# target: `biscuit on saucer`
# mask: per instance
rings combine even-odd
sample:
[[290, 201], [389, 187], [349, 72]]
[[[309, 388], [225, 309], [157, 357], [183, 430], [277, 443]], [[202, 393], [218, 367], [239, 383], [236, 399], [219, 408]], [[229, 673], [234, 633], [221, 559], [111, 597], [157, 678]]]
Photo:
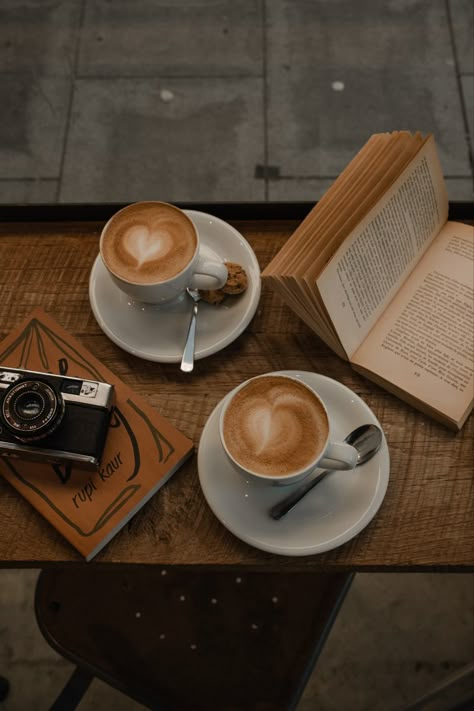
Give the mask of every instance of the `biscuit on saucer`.
[[235, 296], [240, 294], [247, 289], [248, 283], [248, 279], [245, 271], [241, 265], [231, 262], [225, 262], [228, 272], [228, 277], [226, 282], [222, 288], [214, 290], [199, 290], [202, 299], [206, 302], [213, 305], [220, 305], [227, 295], [231, 296]]
[[222, 288], [223, 294], [237, 295], [246, 290], [248, 285], [248, 280], [246, 272], [241, 265], [233, 262], [224, 262], [228, 270], [228, 277], [226, 283]]

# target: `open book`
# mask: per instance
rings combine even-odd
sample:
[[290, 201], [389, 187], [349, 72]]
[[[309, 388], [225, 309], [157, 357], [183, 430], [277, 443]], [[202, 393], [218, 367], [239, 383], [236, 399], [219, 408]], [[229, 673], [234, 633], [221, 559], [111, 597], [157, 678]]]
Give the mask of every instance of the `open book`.
[[473, 331], [474, 227], [448, 221], [448, 198], [433, 137], [401, 131], [373, 135], [303, 221], [264, 271], [262, 277], [313, 330], [341, 357], [349, 361], [355, 369], [407, 402], [454, 429], [460, 429], [472, 409], [474, 396], [474, 335]]

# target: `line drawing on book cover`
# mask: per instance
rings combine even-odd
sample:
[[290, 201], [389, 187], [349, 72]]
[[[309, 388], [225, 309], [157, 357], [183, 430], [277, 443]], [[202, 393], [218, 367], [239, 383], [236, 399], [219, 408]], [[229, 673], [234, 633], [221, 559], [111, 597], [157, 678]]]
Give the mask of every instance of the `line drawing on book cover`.
[[[169, 441], [153, 424], [136, 402], [128, 398], [119, 406], [115, 406], [113, 410], [102, 463], [97, 472], [85, 472], [70, 465], [23, 462], [17, 460], [13, 463], [7, 459], [0, 461], [21, 484], [32, 492], [57, 516], [81, 537], [90, 537], [102, 529], [142, 488], [138, 481], [131, 483], [139, 476], [141, 460], [139, 444], [133, 426], [145, 428], [147, 452], [152, 450], [154, 461], [159, 464], [165, 464], [176, 449]], [[0, 353], [0, 363], [7, 367], [27, 369], [106, 381], [98, 369], [73, 346], [38, 319], [32, 318], [12, 344]], [[120, 476], [121, 486], [113, 499], [86, 528], [83, 523], [83, 516], [75, 518], [74, 513], [83, 513], [85, 505], [91, 507], [93, 501], [97, 501], [97, 492], [106, 487], [109, 479], [114, 479], [114, 485]], [[47, 493], [51, 486], [51, 478], [69, 495], [67, 510], [58, 506]], [[48, 486], [41, 487], [42, 482], [49, 482]], [[61, 496], [65, 503], [67, 497]]]

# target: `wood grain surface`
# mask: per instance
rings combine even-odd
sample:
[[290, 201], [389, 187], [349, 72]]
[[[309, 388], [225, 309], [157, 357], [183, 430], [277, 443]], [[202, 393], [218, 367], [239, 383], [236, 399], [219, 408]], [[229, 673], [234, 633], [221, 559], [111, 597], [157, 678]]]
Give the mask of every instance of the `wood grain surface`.
[[[39, 305], [52, 315], [57, 321], [192, 440], [197, 447], [205, 421], [221, 398], [244, 379], [283, 368], [318, 372], [344, 383], [367, 402], [385, 429], [391, 460], [390, 482], [383, 504], [372, 522], [350, 542], [326, 554], [302, 557], [284, 557], [262, 552], [240, 541], [225, 529], [210, 510], [201, 492], [194, 455], [95, 559], [95, 564], [144, 564], [202, 566], [235, 566], [279, 571], [316, 570], [474, 570], [474, 503], [473, 444], [474, 417], [470, 417], [458, 435], [423, 415], [360, 376], [334, 354], [273, 294], [264, 287], [257, 313], [243, 335], [221, 352], [196, 363], [192, 376], [182, 373], [178, 365], [146, 362], [118, 349], [100, 330], [92, 314], [88, 299], [88, 276], [97, 253], [101, 223], [70, 223], [66, 224], [0, 225], [0, 337], [4, 337]], [[83, 563], [79, 555], [6, 481], [0, 479], [0, 565], [26, 567], [68, 562]], [[292, 232], [297, 222], [233, 222], [254, 248], [262, 270]]]

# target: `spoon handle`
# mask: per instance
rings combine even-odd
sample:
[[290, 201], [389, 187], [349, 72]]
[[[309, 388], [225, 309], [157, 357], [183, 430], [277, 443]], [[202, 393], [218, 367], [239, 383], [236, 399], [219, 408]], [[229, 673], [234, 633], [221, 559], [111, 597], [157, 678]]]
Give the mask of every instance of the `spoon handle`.
[[185, 372], [192, 372], [194, 365], [195, 333], [196, 331], [196, 320], [198, 308], [198, 304], [194, 302], [193, 306], [192, 315], [187, 336], [186, 342], [183, 353], [180, 369]]
[[270, 509], [270, 515], [274, 520], [279, 520], [289, 512], [309, 491], [326, 477], [333, 470], [326, 470], [313, 478], [311, 478], [303, 483], [300, 487]]

